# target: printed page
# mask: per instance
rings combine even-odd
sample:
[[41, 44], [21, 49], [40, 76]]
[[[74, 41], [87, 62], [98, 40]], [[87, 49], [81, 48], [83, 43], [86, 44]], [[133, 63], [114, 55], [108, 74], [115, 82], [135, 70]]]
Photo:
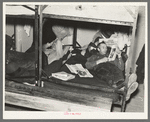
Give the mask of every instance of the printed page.
[[93, 77], [93, 75], [86, 69], [80, 64], [70, 65], [66, 64], [66, 65], [71, 72], [77, 74], [81, 77]]
[[114, 61], [115, 59], [117, 54], [116, 53], [116, 47], [113, 46], [111, 49], [111, 51], [108, 57], [109, 62], [110, 61]]

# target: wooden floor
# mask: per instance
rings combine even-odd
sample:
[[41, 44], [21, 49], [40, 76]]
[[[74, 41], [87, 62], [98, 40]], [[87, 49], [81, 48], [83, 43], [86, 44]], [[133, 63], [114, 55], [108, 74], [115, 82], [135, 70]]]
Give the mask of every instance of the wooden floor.
[[[144, 85], [142, 84], [140, 84], [138, 88], [135, 93], [134, 92], [131, 96], [131, 98], [127, 103], [126, 108], [126, 112], [144, 112]], [[113, 112], [119, 112], [120, 110], [120, 108], [116, 106], [113, 106]]]

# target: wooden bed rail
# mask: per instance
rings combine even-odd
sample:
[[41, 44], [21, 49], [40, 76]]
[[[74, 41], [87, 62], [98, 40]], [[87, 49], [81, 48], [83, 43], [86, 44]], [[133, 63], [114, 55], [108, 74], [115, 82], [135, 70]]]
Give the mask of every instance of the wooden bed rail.
[[112, 99], [101, 97], [99, 94], [99, 92], [86, 90], [73, 87], [69, 87], [55, 84], [49, 84], [49, 86], [47, 85], [48, 86], [44, 88], [35, 86], [30, 86], [18, 83], [14, 83], [16, 82], [6, 80], [5, 89], [5, 103], [14, 105], [26, 107], [36, 109], [47, 111], [94, 111], [105, 111], [110, 112], [111, 110], [112, 103]]

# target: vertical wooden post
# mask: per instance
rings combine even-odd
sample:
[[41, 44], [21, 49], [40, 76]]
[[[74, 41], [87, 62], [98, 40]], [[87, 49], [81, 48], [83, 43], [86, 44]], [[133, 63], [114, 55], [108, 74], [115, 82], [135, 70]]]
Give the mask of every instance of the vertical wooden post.
[[77, 24], [75, 22], [74, 26], [73, 39], [73, 48], [77, 47], [76, 46], [77, 36]]
[[41, 86], [41, 82], [42, 68], [42, 25], [43, 27], [42, 20], [43, 19], [42, 12], [42, 6], [39, 6], [40, 10], [40, 11], [39, 15], [40, 13], [39, 18], [39, 58], [38, 56], [39, 62], [39, 73], [38, 80], [39, 78], [38, 85], [39, 86]]
[[132, 74], [132, 70], [133, 64], [132, 65], [133, 61], [133, 57], [134, 53], [133, 54], [134, 50], [135, 52], [134, 47], [135, 35], [137, 22], [138, 12], [138, 6], [135, 12], [134, 21], [132, 28], [132, 31], [131, 44], [129, 52], [129, 57], [127, 61], [126, 70], [125, 74], [126, 72], [126, 76], [127, 78], [130, 74], [131, 72]]
[[122, 106], [121, 112], [122, 110], [122, 112], [125, 111], [126, 101], [126, 97], [128, 86], [128, 84], [129, 78], [131, 74], [133, 69], [132, 70], [133, 66], [133, 62], [132, 64], [133, 60], [134, 48], [135, 35], [137, 22], [138, 12], [138, 6], [135, 11], [135, 15], [134, 18], [133, 16], [134, 20], [132, 27], [132, 33], [131, 44], [129, 52], [129, 57], [126, 64], [128, 65], [126, 65], [125, 74], [125, 78], [126, 76], [125, 81], [125, 85], [126, 83], [125, 88], [125, 92], [126, 94], [124, 96]]
[[39, 46], [38, 41], [38, 29], [39, 31], [38, 26], [38, 7], [39, 9], [38, 5], [35, 5], [35, 17], [34, 30], [34, 34], [35, 48], [35, 84], [36, 82], [36, 85], [39, 80], [39, 76], [38, 78], [39, 74], [39, 71], [38, 62], [39, 64], [38, 59], [38, 44]]

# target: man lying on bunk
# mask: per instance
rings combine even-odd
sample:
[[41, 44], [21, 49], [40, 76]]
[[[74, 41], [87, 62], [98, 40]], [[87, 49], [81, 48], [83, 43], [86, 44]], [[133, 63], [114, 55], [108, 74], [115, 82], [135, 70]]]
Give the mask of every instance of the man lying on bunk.
[[[124, 70], [124, 62], [122, 61], [121, 52], [117, 46], [116, 49], [116, 54], [119, 56], [113, 60], [108, 62], [108, 49], [110, 49], [106, 46], [105, 42], [102, 42], [98, 44], [98, 49], [97, 46], [94, 44], [97, 43], [98, 39], [96, 39], [95, 43], [90, 43], [86, 49], [82, 50], [76, 50], [76, 49], [71, 52], [72, 53], [72, 57], [69, 59], [67, 63], [72, 64], [80, 63], [81, 64], [85, 67], [91, 71], [92, 71], [93, 74], [98, 76], [101, 80], [104, 80], [109, 83], [107, 84], [114, 87], [116, 87], [124, 82], [124, 79], [122, 71]], [[62, 63], [62, 59], [64, 59], [64, 57], [59, 60], [54, 61], [54, 62], [47, 67], [46, 68], [45, 70], [48, 74], [49, 76], [53, 69], [54, 72], [55, 71], [61, 67]], [[107, 63], [103, 63], [106, 62], [107, 60]], [[75, 57], [74, 55], [75, 53]], [[67, 57], [67, 54], [66, 55]]]
[[86, 63], [85, 64], [86, 68], [90, 70], [92, 72], [102, 80], [106, 81], [109, 84], [107, 85], [113, 86], [115, 87], [124, 82], [123, 72], [122, 72], [124, 69], [124, 63], [121, 56], [121, 52], [118, 46], [116, 46], [116, 50], [114, 54], [114, 55], [118, 55], [113, 57], [115, 57], [114, 59], [110, 59], [109, 54], [107, 52], [107, 46], [105, 42], [103, 41], [104, 42], [100, 42], [97, 46], [98, 52], [92, 55], [88, 58], [87, 59]]
[[[102, 80], [106, 81], [108, 84], [109, 85], [116, 88], [117, 87], [118, 89], [123, 88], [124, 88], [124, 81], [123, 72], [122, 72], [124, 69], [124, 62], [123, 62], [120, 49], [116, 45], [116, 52], [117, 56], [114, 60], [110, 60], [110, 59], [108, 56], [110, 52], [110, 48], [108, 47], [107, 46], [105, 42], [102, 42], [98, 43], [99, 37], [97, 37], [94, 42], [95, 43], [90, 43], [86, 49], [86, 51], [84, 50], [80, 53], [83, 55], [86, 57], [87, 57], [87, 62], [86, 60], [85, 67], [92, 73], [97, 76]], [[126, 101], [128, 101], [129, 100], [131, 95], [138, 87], [138, 83], [136, 82], [137, 78], [137, 75], [133, 73], [129, 77], [127, 88], [128, 90], [127, 89]], [[97, 53], [97, 46], [99, 51]]]
[[[88, 59], [87, 57], [87, 62], [85, 64], [86, 68], [88, 69], [102, 80], [106, 81], [108, 84], [108, 85], [119, 88], [124, 88], [124, 81], [123, 72], [122, 72], [124, 69], [124, 63], [122, 59], [121, 52], [118, 46], [116, 46], [116, 52], [117, 56], [114, 60], [110, 60], [109, 53], [111, 52], [107, 50], [111, 49], [109, 48], [108, 48], [105, 42], [100, 42], [97, 46], [99, 50], [100, 51], [96, 52], [96, 45], [98, 38], [97, 38], [95, 42], [93, 44], [89, 44], [88, 49], [87, 47], [88, 56], [91, 55]], [[133, 73], [133, 74], [130, 75], [129, 78], [127, 86], [127, 90], [126, 101], [128, 101], [129, 100], [131, 95], [138, 87], [138, 83], [136, 82], [137, 78], [137, 75]]]
[[[12, 40], [11, 38], [10, 40], [6, 34], [6, 42], [7, 40], [6, 47], [6, 75], [11, 76], [23, 76], [21, 75], [27, 76], [29, 75], [34, 76], [35, 74], [35, 55], [34, 48], [35, 50], [34, 44], [25, 52], [19, 52], [10, 50], [12, 44], [8, 44], [13, 41]], [[52, 30], [56, 36], [56, 39], [51, 43], [47, 43], [44, 45], [43, 46], [43, 52], [42, 63], [42, 67], [43, 69], [56, 60], [58, 60], [62, 58], [68, 50], [70, 48], [67, 46], [63, 48], [62, 44], [62, 40], [67, 36], [69, 35], [68, 28], [60, 25], [54, 25], [53, 27], [52, 25]], [[49, 47], [51, 47], [51, 49], [46, 49]], [[55, 68], [57, 69], [57, 65]], [[45, 38], [44, 42], [46, 40]], [[62, 64], [58, 65], [59, 66]]]

